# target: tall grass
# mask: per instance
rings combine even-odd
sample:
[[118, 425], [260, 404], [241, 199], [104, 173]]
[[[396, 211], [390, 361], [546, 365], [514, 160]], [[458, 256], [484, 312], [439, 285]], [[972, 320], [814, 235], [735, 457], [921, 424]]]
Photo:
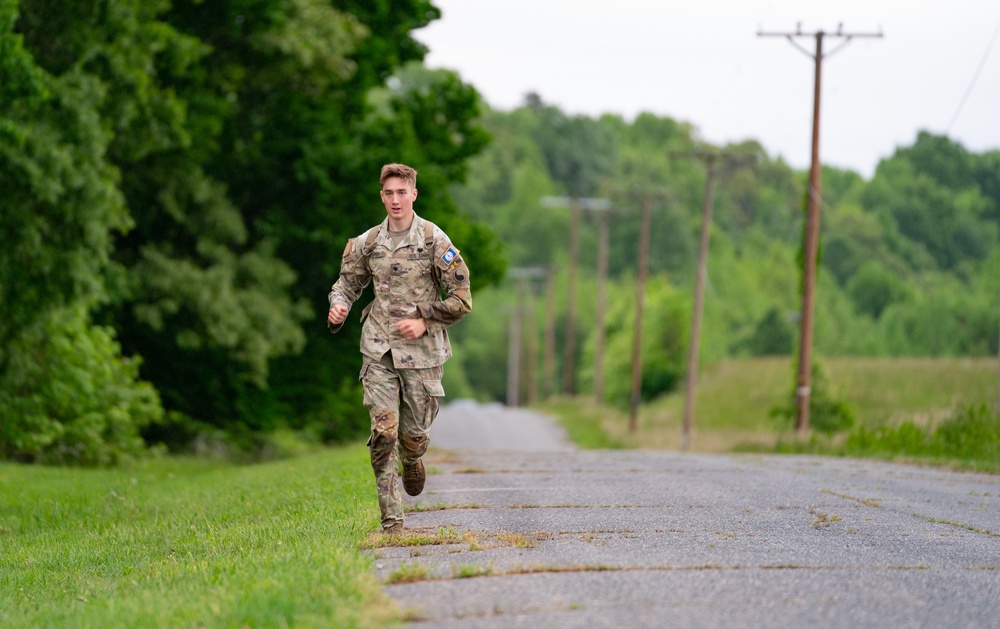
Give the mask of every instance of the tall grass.
[[960, 411], [933, 426], [921, 425], [909, 420], [896, 425], [888, 425], [876, 428], [858, 426], [839, 440], [815, 436], [807, 440], [794, 439], [780, 441], [776, 448], [779, 452], [836, 454], [849, 456], [878, 458], [947, 465], [964, 469], [1000, 472], [1000, 414], [985, 404]]
[[115, 470], [86, 470], [0, 464], [0, 626], [11, 627], [373, 627], [392, 622], [400, 613], [382, 596], [368, 559], [357, 548], [377, 523], [377, 510], [365, 447], [354, 446], [266, 464], [246, 466], [181, 459], [158, 459]]
[[[997, 394], [997, 367], [995, 358], [825, 358], [820, 360], [827, 377], [830, 397], [844, 402], [854, 410], [858, 436], [867, 431], [888, 431], [907, 423], [930, 435], [945, 422], [952, 423], [960, 433], [971, 427], [955, 420], [972, 407], [993, 403]], [[692, 434], [692, 450], [704, 452], [724, 452], [736, 450], [805, 450], [845, 453], [843, 435], [830, 440], [814, 439], [810, 447], [798, 441], [786, 420], [775, 416], [771, 410], [788, 403], [794, 385], [795, 365], [791, 357], [776, 358], [729, 359], [704, 367], [698, 380]], [[561, 419], [573, 440], [583, 447], [616, 447], [679, 450], [685, 398], [682, 390], [654, 400], [640, 407], [637, 432], [629, 432], [624, 400], [618, 405], [597, 406], [586, 397], [558, 398], [538, 406]], [[891, 456], [886, 450], [879, 456]], [[953, 462], [962, 459], [949, 456]]]

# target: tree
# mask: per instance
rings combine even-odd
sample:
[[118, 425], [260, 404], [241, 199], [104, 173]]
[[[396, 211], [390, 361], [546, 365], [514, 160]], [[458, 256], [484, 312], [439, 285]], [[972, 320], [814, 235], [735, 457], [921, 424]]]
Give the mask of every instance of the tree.
[[[473, 282], [483, 286], [503, 274], [496, 243], [489, 230], [466, 219], [449, 199], [446, 185], [464, 174], [463, 162], [486, 141], [474, 122], [478, 95], [449, 72], [437, 75], [423, 88], [405, 88], [389, 95], [382, 111], [369, 99], [403, 63], [419, 60], [426, 51], [409, 33], [440, 14], [427, 0], [339, 3], [336, 8], [324, 0], [263, 0], [205, 3], [200, 0], [86, 0], [68, 5], [50, 0], [26, 1], [16, 26], [28, 52], [52, 77], [74, 77], [93, 94], [84, 94], [94, 128], [101, 138], [107, 186], [123, 224], [133, 228], [102, 249], [109, 296], [96, 316], [117, 330], [125, 354], [143, 356], [142, 375], [153, 381], [171, 412], [171, 424], [146, 432], [151, 439], [177, 442], [205, 423], [236, 433], [249, 433], [286, 423], [301, 426], [321, 416], [323, 436], [341, 438], [358, 434], [367, 421], [349, 398], [358, 392], [354, 359], [357, 344], [346, 335], [331, 339], [322, 323], [326, 290], [335, 277], [345, 240], [382, 219], [373, 198], [379, 166], [406, 158], [419, 162], [427, 216], [441, 223], [479, 264]], [[398, 134], [407, 137], [406, 147], [391, 142]]]
[[745, 341], [745, 346], [752, 356], [766, 356], [791, 355], [794, 348], [795, 342], [793, 331], [786, 318], [778, 308], [771, 307], [757, 323], [751, 336]]
[[[102, 122], [100, 111], [105, 99], [104, 86], [78, 64], [66, 64], [56, 76], [37, 64], [29, 48], [30, 40], [15, 29], [18, 22], [17, 1], [0, 0], [0, 188], [0, 222], [4, 234], [0, 257], [0, 302], [5, 306], [0, 325], [0, 454], [17, 459], [90, 464], [109, 463], [142, 450], [139, 429], [163, 416], [158, 397], [149, 386], [138, 381], [136, 362], [124, 360], [111, 330], [91, 324], [90, 311], [110, 297], [104, 274], [116, 272], [111, 260], [113, 235], [132, 226], [118, 185], [119, 173], [107, 158], [113, 136]], [[61, 50], [61, 40], [52, 50]]]

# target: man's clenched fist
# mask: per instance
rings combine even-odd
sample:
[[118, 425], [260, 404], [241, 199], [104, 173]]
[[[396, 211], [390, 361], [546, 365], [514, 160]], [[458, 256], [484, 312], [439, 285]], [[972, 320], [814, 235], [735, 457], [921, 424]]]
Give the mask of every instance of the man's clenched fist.
[[339, 325], [344, 322], [349, 311], [348, 307], [341, 305], [335, 305], [330, 308], [328, 316], [328, 322], [333, 325]]

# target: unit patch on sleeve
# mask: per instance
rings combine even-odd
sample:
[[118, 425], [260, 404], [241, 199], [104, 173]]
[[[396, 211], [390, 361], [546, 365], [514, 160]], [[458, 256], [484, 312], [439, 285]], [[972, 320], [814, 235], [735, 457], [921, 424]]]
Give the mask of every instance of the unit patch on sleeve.
[[352, 252], [354, 243], [354, 238], [348, 240], [347, 244], [343, 253], [342, 257], [345, 258]]
[[449, 266], [454, 262], [458, 254], [457, 251], [450, 247], [449, 247], [442, 256], [441, 258], [444, 263]]

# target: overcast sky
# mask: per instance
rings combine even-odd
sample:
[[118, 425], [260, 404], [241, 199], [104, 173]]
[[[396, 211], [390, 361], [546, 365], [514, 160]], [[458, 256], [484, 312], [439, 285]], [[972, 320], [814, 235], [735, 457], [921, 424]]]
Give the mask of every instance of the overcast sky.
[[[493, 108], [509, 110], [523, 103], [524, 95], [534, 90], [546, 101], [572, 114], [618, 113], [630, 119], [643, 110], [693, 123], [702, 139], [718, 144], [752, 138], [759, 140], [772, 156], [780, 155], [794, 167], [807, 170], [810, 158], [814, 67], [813, 60], [782, 37], [757, 37], [758, 30], [778, 32], [822, 30], [832, 34], [842, 22], [844, 33], [883, 33], [883, 38], [855, 38], [823, 61], [820, 158], [826, 164], [852, 169], [869, 178], [880, 159], [890, 156], [897, 146], [912, 144], [919, 129], [948, 134], [974, 153], [1000, 147], [1000, 0], [713, 0], [434, 0], [443, 17], [414, 35], [430, 48], [427, 66], [453, 69], [478, 89]], [[795, 39], [811, 53], [815, 51], [815, 36]], [[823, 41], [827, 52], [845, 40], [827, 36]]]

